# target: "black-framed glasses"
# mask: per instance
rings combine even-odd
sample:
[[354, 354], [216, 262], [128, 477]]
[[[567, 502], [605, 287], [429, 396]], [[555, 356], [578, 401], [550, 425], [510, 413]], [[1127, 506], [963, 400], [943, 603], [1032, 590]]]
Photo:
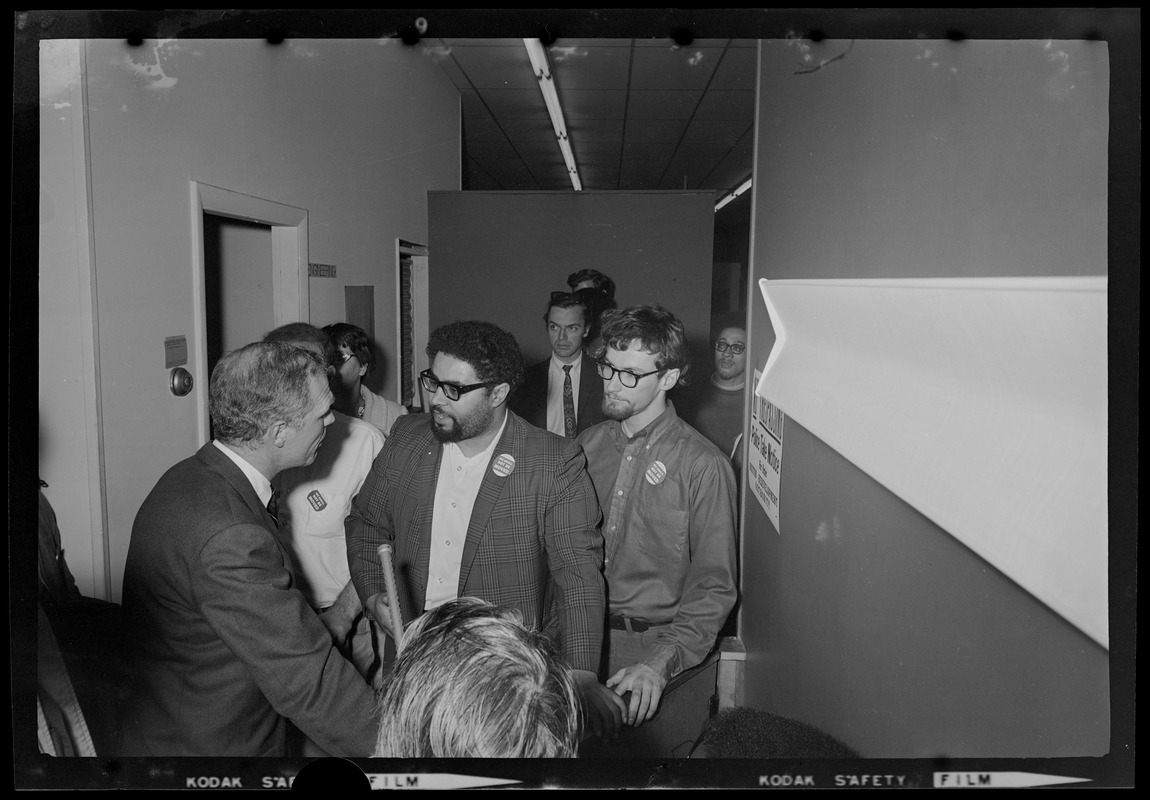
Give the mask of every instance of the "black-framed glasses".
[[462, 395], [480, 388], [497, 385], [498, 381], [489, 381], [466, 385], [462, 385], [441, 381], [428, 369], [420, 373], [419, 377], [422, 386], [428, 393], [433, 395], [437, 390], [442, 389], [445, 396], [448, 400], [455, 401]]
[[714, 349], [719, 352], [726, 352], [728, 349], [736, 355], [742, 354], [745, 350], [746, 346], [744, 343], [729, 343], [721, 339], [714, 343]]
[[333, 360], [334, 366], [341, 366], [355, 356], [355, 352], [341, 353], [337, 352]]
[[663, 371], [658, 369], [639, 374], [626, 370], [616, 368], [604, 359], [595, 359], [599, 374], [602, 379], [609, 381], [617, 374], [621, 384], [627, 388], [635, 388], [640, 380], [645, 377]]

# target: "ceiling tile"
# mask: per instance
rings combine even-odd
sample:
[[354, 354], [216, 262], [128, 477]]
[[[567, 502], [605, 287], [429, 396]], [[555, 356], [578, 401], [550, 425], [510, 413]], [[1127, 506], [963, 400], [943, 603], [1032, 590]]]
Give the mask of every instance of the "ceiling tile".
[[561, 148], [553, 136], [550, 141], [540, 141], [514, 142], [512, 146], [523, 159], [531, 163], [548, 159], [555, 159], [560, 165], [564, 163]]
[[686, 120], [673, 120], [627, 119], [625, 130], [625, 140], [629, 143], [677, 143], [681, 138], [687, 124]]
[[623, 119], [573, 119], [567, 124], [568, 134], [572, 141], [589, 142], [610, 142], [619, 143], [623, 140], [624, 124]]
[[754, 91], [719, 91], [711, 90], [705, 93], [696, 112], [696, 117], [709, 120], [716, 120], [739, 121], [749, 124], [753, 123], [755, 95]]
[[688, 119], [692, 116], [703, 92], [667, 91], [631, 91], [627, 108], [627, 118], [656, 120], [661, 119]]
[[464, 135], [466, 143], [469, 148], [474, 145], [490, 143], [508, 143], [508, 138], [502, 127], [494, 120], [476, 120], [466, 122], [464, 126]]
[[502, 131], [513, 143], [528, 142], [543, 142], [554, 143], [556, 138], [554, 130], [549, 117], [545, 115], [537, 119], [518, 118], [505, 120]]
[[537, 88], [530, 89], [486, 89], [481, 92], [481, 96], [494, 115], [501, 120], [522, 118], [533, 119], [550, 119], [543, 97]]
[[579, 142], [572, 142], [572, 149], [577, 165], [581, 168], [585, 165], [591, 164], [600, 165], [605, 164], [618, 165], [620, 150], [620, 143], [596, 142], [585, 143]]
[[472, 141], [469, 139], [467, 147], [469, 156], [479, 163], [485, 165], [496, 160], [505, 160], [512, 161], [521, 159], [516, 150], [510, 143], [505, 140]]
[[703, 90], [708, 84], [723, 51], [717, 48], [699, 48], [691, 47], [679, 49], [635, 48], [632, 70], [631, 88], [635, 90], [680, 90], [684, 91]]
[[[563, 89], [559, 95], [560, 102], [565, 120], [584, 119], [623, 119], [626, 107], [627, 95], [626, 90], [581, 90]], [[539, 103], [543, 105], [542, 95]]]
[[462, 114], [465, 121], [469, 121], [475, 119], [493, 119], [491, 112], [484, 104], [482, 99], [477, 91], [469, 90], [460, 90]]
[[648, 161], [660, 161], [666, 162], [675, 152], [678, 145], [678, 140], [658, 142], [633, 142], [629, 140], [625, 142], [623, 147], [624, 157], [629, 159], [638, 157]]
[[626, 48], [608, 47], [587, 47], [571, 46], [565, 47], [554, 45], [549, 49], [549, 56], [556, 87], [560, 92], [573, 89], [601, 90], [606, 89], [625, 89], [627, 85], [630, 60], [630, 50]]
[[502, 188], [493, 176], [471, 159], [467, 158], [464, 169], [464, 187], [469, 190], [497, 190]]
[[667, 167], [659, 188], [675, 190], [688, 190], [701, 188], [700, 183], [703, 178], [712, 171], [716, 163], [717, 159], [705, 159], [696, 154], [687, 154], [681, 149]]
[[717, 146], [724, 150], [733, 146], [747, 131], [748, 125], [742, 122], [714, 121], [695, 119], [688, 125], [682, 140], [682, 144], [703, 144]]
[[525, 48], [521, 43], [516, 47], [458, 47], [452, 49], [452, 56], [475, 89], [534, 89], [538, 92], [538, 85]]

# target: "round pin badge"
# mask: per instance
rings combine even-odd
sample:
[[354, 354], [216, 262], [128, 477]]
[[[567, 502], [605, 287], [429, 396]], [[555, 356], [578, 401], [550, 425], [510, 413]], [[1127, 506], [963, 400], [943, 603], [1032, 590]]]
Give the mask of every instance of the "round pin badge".
[[646, 480], [652, 485], [658, 485], [665, 479], [667, 472], [665, 465], [661, 461], [655, 460], [648, 468], [645, 474]]
[[497, 476], [504, 477], [510, 474], [513, 470], [515, 466], [515, 458], [507, 453], [498, 455], [493, 464], [493, 471]]

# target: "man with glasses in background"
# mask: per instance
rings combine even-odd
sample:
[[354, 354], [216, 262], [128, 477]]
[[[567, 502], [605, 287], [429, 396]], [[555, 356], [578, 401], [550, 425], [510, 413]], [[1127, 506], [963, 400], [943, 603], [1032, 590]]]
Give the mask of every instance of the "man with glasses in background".
[[746, 351], [747, 338], [745, 324], [741, 317], [731, 316], [717, 319], [712, 327], [714, 334], [712, 338], [714, 369], [708, 386], [702, 391], [702, 399], [696, 411], [694, 421], [695, 427], [730, 458], [737, 474], [742, 466], [742, 445], [747, 356]]
[[522, 382], [511, 396], [509, 403], [512, 410], [531, 424], [567, 438], [574, 438], [585, 429], [603, 420], [601, 405], [602, 383], [596, 374], [593, 360], [583, 349], [590, 331], [591, 320], [587, 297], [577, 292], [553, 292], [543, 319], [546, 326], [551, 350], [550, 357], [527, 368]]
[[608, 420], [585, 431], [577, 438], [587, 456], [588, 469], [601, 505], [609, 604], [605, 684], [621, 696], [629, 695], [624, 721], [631, 726], [643, 725], [668, 700], [663, 691], [672, 677], [703, 662], [715, 645], [719, 633], [736, 600], [735, 481], [730, 462], [709, 440], [679, 418], [667, 393], [685, 378], [689, 360], [684, 328], [675, 316], [659, 306], [642, 305], [605, 313], [602, 323], [603, 350], [596, 361], [604, 386], [603, 411]]
[[400, 416], [353, 504], [346, 525], [350, 573], [365, 608], [397, 638], [403, 632], [392, 631], [386, 579], [376, 548], [386, 542], [394, 549], [394, 575], [401, 618], [405, 624], [455, 598], [469, 596], [519, 610], [526, 627], [551, 636], [575, 674], [586, 706], [588, 732], [612, 736], [620, 724], [623, 703], [596, 679], [602, 646], [605, 597], [598, 507], [579, 446], [528, 424], [507, 408], [507, 398], [523, 377], [522, 355], [513, 336], [488, 322], [462, 321], [443, 326], [432, 333], [426, 346], [431, 365], [419, 378], [429, 397], [430, 413]]

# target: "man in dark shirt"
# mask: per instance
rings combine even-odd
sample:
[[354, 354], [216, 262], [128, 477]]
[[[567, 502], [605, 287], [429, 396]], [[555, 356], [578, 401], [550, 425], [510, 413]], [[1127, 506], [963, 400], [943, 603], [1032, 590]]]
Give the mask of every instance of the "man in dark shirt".
[[747, 343], [745, 324], [739, 320], [722, 320], [714, 326], [715, 334], [712, 341], [715, 368], [708, 385], [701, 392], [702, 398], [694, 418], [695, 427], [731, 459], [737, 473], [742, 464], [744, 403], [746, 377]]
[[729, 459], [701, 434], [680, 419], [666, 393], [682, 380], [689, 364], [683, 325], [673, 314], [657, 306], [636, 306], [604, 315], [602, 331], [605, 348], [598, 359], [598, 371], [604, 382], [603, 412], [609, 419], [578, 436], [602, 510], [609, 611], [607, 686], [622, 696], [631, 693], [626, 722], [638, 726], [654, 715], [670, 678], [697, 665], [709, 654], [736, 599], [735, 480]]

